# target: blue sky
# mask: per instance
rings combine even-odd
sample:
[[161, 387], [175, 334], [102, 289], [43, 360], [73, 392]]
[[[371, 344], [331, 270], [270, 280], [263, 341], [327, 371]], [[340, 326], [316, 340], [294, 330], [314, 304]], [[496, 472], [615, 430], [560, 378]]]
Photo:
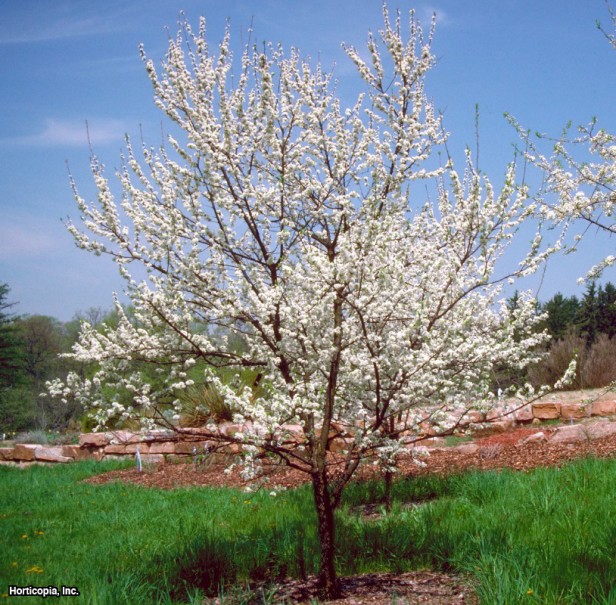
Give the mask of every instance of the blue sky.
[[[139, 58], [138, 43], [144, 43], [147, 53], [158, 63], [166, 49], [168, 32], [175, 37], [180, 10], [195, 24], [200, 14], [206, 15], [211, 44], [219, 42], [228, 17], [233, 39], [239, 45], [252, 21], [257, 39], [291, 44], [335, 71], [343, 89], [354, 84], [352, 67], [339, 46], [342, 41], [362, 47], [369, 29], [376, 30], [381, 26], [381, 0], [143, 0], [95, 2], [88, 0], [10, 0], [0, 3], [0, 282], [8, 282], [17, 313], [50, 315], [65, 320], [90, 307], [111, 307], [112, 292], [123, 287], [112, 262], [77, 250], [60, 219], [77, 214], [68, 182], [68, 165], [84, 195], [92, 195], [86, 121], [93, 147], [111, 174], [118, 165], [125, 133], [158, 145], [164, 118], [153, 105], [151, 87]], [[596, 115], [607, 130], [616, 131], [616, 55], [596, 27], [597, 19], [609, 28], [609, 14], [603, 0], [437, 0], [426, 2], [397, 1], [388, 5], [406, 12], [412, 6], [424, 22], [437, 13], [437, 30], [433, 48], [439, 62], [428, 78], [427, 91], [445, 115], [445, 125], [452, 134], [449, 147], [458, 156], [466, 145], [475, 148], [475, 103], [480, 107], [480, 168], [497, 182], [511, 158], [516, 136], [502, 116], [508, 111], [530, 129], [557, 135], [568, 120], [583, 124]], [[591, 231], [581, 253], [550, 264], [537, 293], [543, 301], [559, 290], [566, 294], [583, 293], [575, 280], [603, 256], [613, 252], [614, 242]], [[605, 277], [616, 282], [615, 273]]]

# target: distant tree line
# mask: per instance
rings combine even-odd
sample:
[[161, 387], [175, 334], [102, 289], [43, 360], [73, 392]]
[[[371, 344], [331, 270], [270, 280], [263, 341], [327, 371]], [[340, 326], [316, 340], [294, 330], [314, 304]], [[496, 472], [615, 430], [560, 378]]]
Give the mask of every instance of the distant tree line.
[[45, 382], [54, 378], [63, 377], [71, 370], [83, 374], [86, 370], [70, 359], [61, 357], [61, 353], [68, 353], [76, 341], [82, 320], [87, 320], [94, 325], [113, 319], [113, 315], [96, 308], [77, 314], [70, 322], [62, 322], [52, 317], [41, 315], [18, 316], [12, 312], [15, 303], [10, 301], [10, 287], [3, 282], [0, 286], [0, 434], [36, 429], [43, 430], [60, 430], [68, 427], [79, 429], [83, 412], [74, 400], [64, 404], [45, 396]]
[[573, 334], [583, 338], [587, 347], [591, 347], [601, 334], [611, 338], [616, 334], [616, 287], [609, 282], [603, 286], [592, 282], [587, 288], [584, 296], [580, 299], [575, 296], [566, 297], [559, 293], [555, 295], [541, 306], [541, 311], [547, 313], [545, 327], [551, 335], [554, 341], [562, 340], [568, 335]]

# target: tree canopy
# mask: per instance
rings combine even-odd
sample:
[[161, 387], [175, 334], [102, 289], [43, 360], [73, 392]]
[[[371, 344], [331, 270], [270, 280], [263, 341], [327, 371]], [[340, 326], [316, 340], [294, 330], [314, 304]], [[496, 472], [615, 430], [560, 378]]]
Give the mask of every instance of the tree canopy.
[[[389, 469], [406, 444], [418, 438], [421, 423], [429, 418], [447, 432], [472, 408], [494, 406], [490, 377], [495, 366], [523, 368], [539, 358], [538, 346], [546, 339], [536, 328], [535, 301], [523, 293], [511, 309], [503, 298], [503, 285], [535, 272], [556, 247], [545, 247], [538, 231], [511, 273], [497, 273], [496, 266], [522, 224], [536, 211], [525, 188], [516, 184], [516, 165], [507, 166], [500, 190], [474, 168], [470, 154], [461, 173], [446, 152], [444, 125], [424, 90], [425, 77], [435, 62], [431, 49], [432, 29], [426, 34], [411, 12], [407, 29], [399, 14], [392, 20], [385, 6], [383, 30], [369, 35], [366, 52], [346, 48], [365, 90], [349, 104], [338, 97], [332, 75], [302, 58], [298, 50], [247, 46], [237, 61], [232, 56], [229, 29], [215, 52], [207, 42], [205, 19], [195, 32], [186, 21], [170, 44], [160, 73], [142, 50], [157, 104], [174, 126], [165, 147], [136, 149], [129, 139], [119, 178], [119, 197], [96, 156], [91, 161], [98, 199], [86, 201], [73, 186], [82, 221], [67, 224], [78, 245], [92, 253], [109, 255], [118, 265], [134, 310], [132, 318], [117, 304], [118, 323], [97, 329], [85, 322], [73, 355], [79, 362], [96, 362], [98, 370], [89, 379], [75, 374], [49, 385], [53, 395], [86, 403], [99, 428], [137, 418], [145, 429], [160, 425], [180, 431], [181, 393], [197, 381], [215, 385], [230, 403], [241, 433], [229, 436], [211, 426], [212, 438], [242, 443], [247, 468], [256, 473], [261, 455], [271, 455], [311, 476], [319, 523], [322, 584], [327, 595], [336, 595], [333, 513], [344, 487], [364, 459], [377, 457]], [[261, 388], [233, 389], [221, 378], [219, 369], [255, 370]], [[328, 452], [332, 431], [351, 436], [334, 474]], [[300, 442], [289, 443], [289, 424], [304, 435]], [[157, 389], [144, 371], [134, 369], [155, 366]]]

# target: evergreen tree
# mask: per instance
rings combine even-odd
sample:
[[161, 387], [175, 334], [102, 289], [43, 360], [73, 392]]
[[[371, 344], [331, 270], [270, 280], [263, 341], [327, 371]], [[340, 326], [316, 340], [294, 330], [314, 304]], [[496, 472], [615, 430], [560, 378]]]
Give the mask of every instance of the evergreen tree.
[[598, 331], [605, 334], [611, 338], [616, 334], [616, 287], [609, 282], [604, 287], [599, 289], [597, 307], [598, 305]]
[[548, 316], [546, 322], [546, 327], [553, 340], [562, 340], [568, 332], [572, 330], [577, 331], [576, 323], [580, 308], [580, 303], [576, 296], [564, 297], [561, 293], [557, 293], [548, 301], [542, 307], [542, 311], [547, 312]]
[[9, 432], [26, 428], [31, 420], [30, 411], [20, 394], [22, 387], [27, 383], [24, 368], [24, 355], [23, 344], [15, 324], [15, 316], [8, 311], [15, 305], [6, 300], [10, 291], [8, 284], [1, 282], [0, 287], [0, 433]]
[[597, 287], [594, 281], [588, 285], [580, 306], [577, 322], [580, 335], [585, 338], [587, 347], [590, 347], [596, 339], [599, 331], [599, 311]]
[[14, 322], [15, 318], [14, 315], [8, 312], [15, 304], [7, 302], [8, 294], [10, 290], [9, 285], [3, 282], [0, 286], [0, 390], [14, 386], [22, 380], [23, 376], [23, 346]]

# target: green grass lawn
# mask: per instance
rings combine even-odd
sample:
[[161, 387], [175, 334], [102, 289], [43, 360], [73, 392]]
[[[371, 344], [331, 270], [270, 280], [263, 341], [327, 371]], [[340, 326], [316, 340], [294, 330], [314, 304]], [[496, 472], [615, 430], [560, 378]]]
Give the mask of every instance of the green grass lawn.
[[[122, 605], [198, 603], [203, 595], [224, 592], [240, 580], [268, 580], [314, 573], [318, 563], [312, 498], [308, 487], [271, 496], [267, 490], [252, 494], [228, 489], [194, 488], [162, 491], [121, 484], [91, 486], [81, 480], [112, 466], [93, 463], [74, 464], [18, 469], [0, 466], [0, 603], [58, 603]], [[557, 469], [541, 469], [528, 473], [500, 472], [470, 473], [445, 479], [429, 478], [395, 483], [393, 512], [376, 518], [362, 518], [362, 505], [382, 501], [382, 483], [350, 486], [338, 516], [338, 564], [341, 575], [380, 570], [401, 571], [426, 567], [467, 573], [476, 584], [482, 605], [616, 603], [616, 461], [588, 459]], [[76, 586], [81, 593], [77, 598], [6, 597], [9, 583], [21, 586]]]

